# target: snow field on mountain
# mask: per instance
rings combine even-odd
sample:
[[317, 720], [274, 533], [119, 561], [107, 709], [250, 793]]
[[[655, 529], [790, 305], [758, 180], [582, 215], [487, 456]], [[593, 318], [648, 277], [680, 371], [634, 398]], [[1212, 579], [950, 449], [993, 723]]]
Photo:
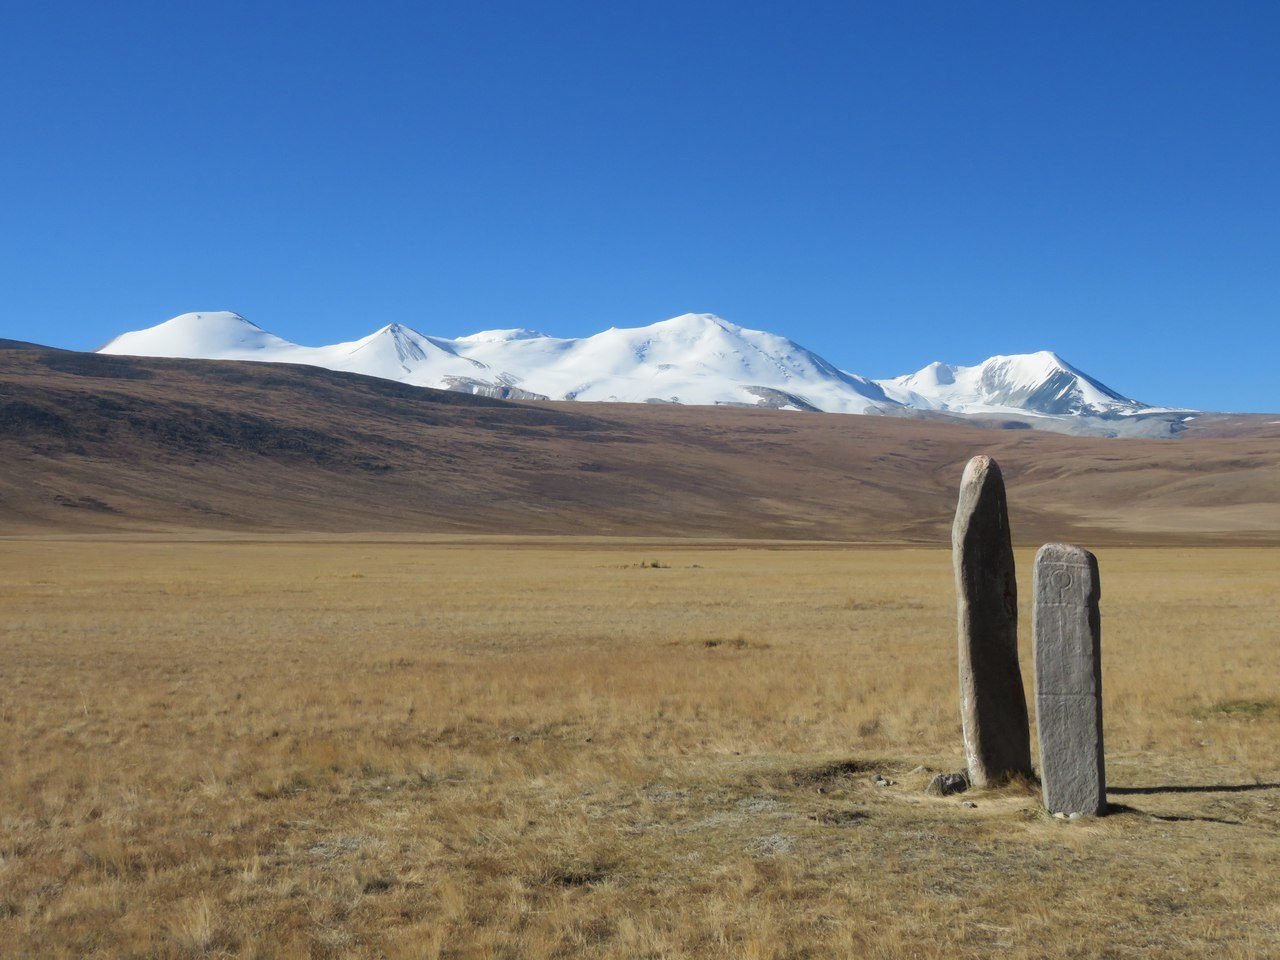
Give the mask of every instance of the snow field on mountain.
[[970, 368], [934, 362], [916, 373], [877, 382], [842, 370], [791, 340], [768, 332], [747, 329], [710, 314], [687, 314], [639, 328], [612, 328], [586, 338], [559, 338], [524, 329], [490, 330], [451, 339], [426, 335], [395, 322], [359, 340], [314, 348], [291, 343], [230, 312], [186, 313], [151, 328], [123, 334], [102, 348], [101, 353], [299, 363], [444, 389], [519, 389], [531, 395], [568, 400], [750, 405], [854, 413], [885, 413], [904, 409], [1062, 417], [1131, 415], [1151, 409], [1116, 392], [1049, 352], [994, 357]]

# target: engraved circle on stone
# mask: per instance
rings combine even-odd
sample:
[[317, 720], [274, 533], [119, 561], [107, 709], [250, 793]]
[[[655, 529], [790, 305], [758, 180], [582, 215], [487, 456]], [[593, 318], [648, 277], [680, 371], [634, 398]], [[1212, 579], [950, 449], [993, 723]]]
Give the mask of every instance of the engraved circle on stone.
[[1050, 578], [1051, 584], [1054, 589], [1061, 591], [1065, 591], [1073, 585], [1074, 581], [1074, 577], [1070, 569], [1064, 567], [1060, 567], [1052, 571]]

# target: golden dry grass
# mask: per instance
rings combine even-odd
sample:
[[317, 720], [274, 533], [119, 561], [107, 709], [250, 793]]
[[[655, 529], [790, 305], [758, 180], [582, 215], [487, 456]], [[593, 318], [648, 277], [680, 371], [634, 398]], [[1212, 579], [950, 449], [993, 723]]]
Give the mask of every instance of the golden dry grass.
[[[1109, 776], [1118, 812], [1095, 822], [1065, 823], [1043, 816], [1029, 787], [941, 800], [921, 793], [930, 773], [960, 764], [949, 554], [939, 550], [717, 548], [657, 543], [181, 543], [10, 541], [0, 545], [4, 667], [0, 693], [0, 938], [5, 956], [536, 957], [1273, 957], [1280, 954], [1280, 550], [1101, 550]], [[1026, 598], [1030, 554], [1019, 554]]]

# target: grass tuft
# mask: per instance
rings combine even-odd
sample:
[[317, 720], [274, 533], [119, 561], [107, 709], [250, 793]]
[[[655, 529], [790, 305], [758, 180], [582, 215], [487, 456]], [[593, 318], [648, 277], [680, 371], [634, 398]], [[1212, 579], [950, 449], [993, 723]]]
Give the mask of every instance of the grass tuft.
[[1193, 715], [1199, 719], [1223, 718], [1252, 720], [1267, 716], [1280, 715], [1280, 701], [1272, 699], [1239, 699], [1213, 702], [1193, 709]]

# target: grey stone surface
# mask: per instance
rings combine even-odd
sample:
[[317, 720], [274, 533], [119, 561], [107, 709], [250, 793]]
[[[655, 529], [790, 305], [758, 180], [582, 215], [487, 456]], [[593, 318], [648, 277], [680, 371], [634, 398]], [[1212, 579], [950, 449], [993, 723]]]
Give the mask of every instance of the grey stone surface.
[[1100, 581], [1096, 557], [1084, 548], [1062, 544], [1047, 544], [1040, 549], [1035, 560], [1033, 609], [1036, 709], [1044, 803], [1050, 813], [1099, 815], [1106, 811], [1106, 798], [1101, 689], [1100, 628]]
[[967, 776], [963, 773], [942, 773], [935, 776], [924, 789], [927, 794], [937, 796], [949, 796], [963, 792], [968, 789], [969, 784]]
[[997, 784], [1012, 776], [1032, 774], [1028, 712], [1017, 652], [1017, 591], [1004, 484], [998, 464], [986, 455], [973, 458], [964, 471], [952, 534], [954, 570], [957, 590], [961, 708], [965, 751], [970, 783], [979, 787]]

